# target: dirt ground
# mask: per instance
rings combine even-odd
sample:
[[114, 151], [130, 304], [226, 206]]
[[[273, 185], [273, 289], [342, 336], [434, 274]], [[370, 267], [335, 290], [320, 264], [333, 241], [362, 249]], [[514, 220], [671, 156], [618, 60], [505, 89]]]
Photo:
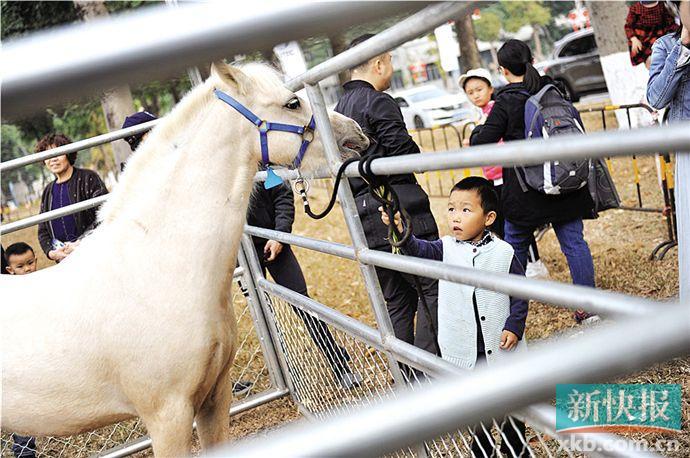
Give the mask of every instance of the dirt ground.
[[[656, 245], [667, 239], [667, 228], [665, 219], [661, 214], [622, 210], [608, 210], [597, 219], [585, 222], [585, 234], [594, 258], [597, 286], [603, 289], [657, 299], [672, 299], [678, 292], [677, 249], [671, 249], [662, 261], [652, 261], [648, 257]], [[295, 251], [303, 269], [311, 296], [317, 300], [375, 328], [374, 316], [357, 265], [350, 261], [302, 249], [296, 247]], [[683, 389], [683, 432], [674, 437], [681, 442], [682, 457], [690, 448], [690, 358], [673, 360], [621, 378], [618, 382], [635, 383], [680, 383]], [[288, 399], [282, 399], [230, 419], [235, 439], [257, 434], [263, 434], [300, 416], [294, 404]], [[541, 341], [577, 327], [571, 312], [563, 308], [532, 301], [530, 305], [526, 331], [527, 340]], [[302, 211], [298, 202], [294, 233], [351, 245], [343, 218], [337, 207], [328, 217], [318, 221], [311, 220]], [[433, 173], [418, 177], [433, 196], [431, 201], [442, 235], [448, 233], [443, 217], [446, 198], [441, 196], [448, 190], [454, 179], [460, 179], [464, 171]], [[568, 268], [553, 232], [549, 230], [539, 243], [542, 260], [548, 268], [552, 279], [564, 282], [571, 282]], [[654, 159], [650, 157], [638, 158], [641, 195], [645, 207], [659, 208], [663, 206]], [[619, 158], [611, 161], [614, 179], [625, 205], [637, 205], [637, 195], [631, 158]], [[39, 250], [35, 227], [2, 237], [3, 247], [21, 239], [36, 247], [41, 269], [51, 264]], [[326, 205], [326, 188], [314, 186], [311, 193], [311, 204], [316, 211]], [[584, 118], [590, 132], [600, 129], [599, 115], [589, 115]], [[611, 113], [609, 125], [616, 125]]]

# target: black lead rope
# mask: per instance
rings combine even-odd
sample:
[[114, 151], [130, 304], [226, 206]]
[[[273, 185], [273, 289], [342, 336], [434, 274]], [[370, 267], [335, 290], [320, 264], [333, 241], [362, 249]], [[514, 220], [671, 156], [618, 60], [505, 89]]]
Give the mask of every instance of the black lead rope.
[[[412, 220], [407, 210], [401, 207], [398, 195], [393, 188], [387, 176], [378, 176], [371, 172], [371, 161], [384, 156], [378, 155], [371, 155], [364, 158], [352, 158], [344, 161], [337, 172], [331, 197], [327, 206], [321, 213], [314, 213], [309, 204], [306, 187], [302, 178], [296, 180], [296, 187], [302, 199], [305, 211], [312, 219], [321, 219], [330, 213], [336, 201], [337, 194], [345, 169], [354, 162], [358, 162], [358, 171], [361, 177], [367, 183], [369, 193], [381, 206], [388, 216], [390, 223], [388, 227], [388, 240], [392, 247], [394, 253], [406, 254], [403, 247], [413, 234]], [[438, 343], [437, 331], [418, 276], [411, 275], [431, 330], [436, 348], [436, 353], [440, 354]], [[400, 211], [403, 228], [402, 232], [398, 231], [395, 221], [395, 215]]]

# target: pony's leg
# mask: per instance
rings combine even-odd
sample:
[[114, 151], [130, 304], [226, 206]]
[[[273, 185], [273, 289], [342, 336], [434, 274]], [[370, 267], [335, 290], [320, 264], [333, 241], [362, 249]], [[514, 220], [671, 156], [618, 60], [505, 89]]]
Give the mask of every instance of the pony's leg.
[[178, 457], [191, 455], [192, 431], [194, 412], [191, 401], [187, 399], [166, 401], [161, 408], [150, 414], [141, 415], [152, 441], [153, 452], [155, 457]]
[[229, 411], [232, 400], [232, 383], [228, 376], [232, 361], [231, 358], [220, 374], [216, 381], [215, 385], [203, 403], [196, 417], [197, 429], [202, 448], [205, 452], [210, 447], [214, 445], [228, 440], [230, 435], [229, 420]]

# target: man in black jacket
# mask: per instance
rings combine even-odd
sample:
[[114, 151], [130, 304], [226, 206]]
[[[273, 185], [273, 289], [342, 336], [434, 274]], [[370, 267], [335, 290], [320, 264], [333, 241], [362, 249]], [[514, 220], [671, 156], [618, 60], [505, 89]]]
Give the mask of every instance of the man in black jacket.
[[[78, 153], [72, 153], [44, 160], [45, 164], [57, 179], [50, 184], [43, 190], [40, 209], [41, 213], [60, 208], [99, 196], [107, 194], [107, 188], [96, 172], [90, 170], [73, 167]], [[58, 262], [68, 256], [76, 246], [81, 237], [96, 226], [96, 218], [97, 208], [93, 208], [38, 224], [38, 237], [41, 248], [49, 259]], [[36, 147], [36, 152], [43, 151], [70, 144], [71, 140], [63, 134], [48, 134], [39, 141]]]
[[[335, 107], [336, 111], [355, 120], [372, 141], [370, 147], [362, 156], [378, 154], [388, 157], [420, 153], [419, 149], [407, 131], [398, 105], [391, 96], [383, 92], [389, 88], [393, 72], [391, 54], [387, 52], [372, 59], [353, 69], [351, 81], [344, 85], [344, 94]], [[418, 304], [420, 300], [412, 276], [388, 269], [376, 268], [396, 337], [432, 353], [438, 353], [435, 336], [429, 324], [428, 315]], [[410, 214], [413, 232], [419, 239], [438, 239], [438, 229], [430, 208], [428, 196], [417, 182], [414, 174], [389, 175], [388, 180], [399, 197], [402, 206]], [[369, 247], [380, 251], [392, 251], [387, 238], [387, 227], [382, 223], [378, 209], [379, 205], [369, 193], [366, 183], [360, 179], [352, 179], [350, 182]], [[420, 278], [423, 293], [433, 322], [437, 321], [437, 307], [438, 285], [436, 280]], [[354, 40], [349, 47], [353, 47], [374, 36], [368, 33]], [[417, 329], [414, 333], [415, 314], [417, 314]]]
[[[284, 184], [267, 190], [260, 182], [254, 189], [247, 214], [247, 224], [253, 226], [291, 233], [295, 215], [294, 198], [291, 188]], [[276, 283], [308, 297], [306, 282], [299, 264], [290, 246], [274, 240], [251, 237], [265, 274], [267, 269]], [[337, 345], [333, 336], [325, 323], [317, 318], [293, 306], [293, 310], [303, 321], [311, 338], [329, 364], [336, 380], [343, 388], [350, 389], [359, 386], [362, 381], [361, 376], [350, 371], [348, 364], [350, 357], [345, 349]]]

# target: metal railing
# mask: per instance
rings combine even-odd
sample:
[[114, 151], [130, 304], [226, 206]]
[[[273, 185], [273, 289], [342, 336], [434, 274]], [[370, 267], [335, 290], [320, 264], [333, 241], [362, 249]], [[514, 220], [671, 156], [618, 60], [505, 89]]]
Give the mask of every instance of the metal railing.
[[[426, 456], [467, 454], [477, 435], [466, 427], [483, 422], [486, 435], [509, 411], [532, 426], [528, 436], [550, 456], [555, 448], [562, 449], [561, 437], [547, 426], [555, 414], [553, 407], [533, 403], [548, 399], [558, 381], [617, 375], [661, 359], [688, 353], [690, 331], [687, 319], [688, 305], [678, 306], [587, 288], [498, 274], [479, 274], [475, 271], [368, 249], [349, 186], [340, 186], [338, 195], [352, 243], [352, 247], [249, 227], [246, 234], [263, 235], [309, 249], [358, 261], [377, 325], [375, 330], [326, 306], [265, 280], [247, 235], [239, 255], [255, 324], [276, 389], [246, 402], [248, 408], [289, 392], [306, 417], [334, 417], [336, 422], [296, 432], [294, 441], [284, 435], [266, 442], [260, 453], [289, 450], [295, 454], [367, 454], [393, 452]], [[459, 368], [395, 338], [375, 270], [375, 265], [466, 284], [613, 316], [633, 316], [630, 320], [513, 360], [508, 365], [482, 370], [450, 382], [435, 379], [460, 374]], [[376, 159], [370, 167], [376, 175], [445, 170], [493, 164], [535, 164], [547, 160], [681, 151], [690, 145], [690, 134], [686, 125], [584, 136], [476, 147], [470, 156], [456, 150], [438, 154]], [[429, 7], [362, 44], [311, 69], [308, 73], [287, 83], [293, 91], [305, 85], [331, 170], [314, 176], [331, 178], [341, 163], [318, 80], [356, 65], [460, 15], [469, 4], [441, 3]], [[352, 392], [337, 388], [328, 363], [329, 352], [338, 351], [308, 339], [310, 319], [299, 319], [301, 312], [329, 325], [337, 344], [349, 352], [348, 368], [364, 375], [361, 386]], [[49, 79], [39, 79], [40, 68], [29, 68], [21, 85], [3, 85], [16, 112], [33, 108], [39, 101], [18, 96], [29, 90], [51, 88]], [[134, 47], [136, 59], [120, 55], [117, 64], [109, 67], [119, 77], [146, 52], [156, 54], [152, 62], [160, 63], [169, 57], [167, 47], [160, 52]], [[182, 54], [174, 65], [187, 66], [214, 53], [224, 34], [217, 29], [214, 35], [196, 46], [204, 49], [203, 57]], [[104, 456], [124, 456], [150, 446], [150, 441], [143, 438], [106, 452]], [[87, 55], [88, 66], [75, 84], [101, 76], [93, 67], [100, 60]], [[20, 48], [30, 55], [38, 49], [26, 41], [12, 45], [13, 59]], [[58, 88], [75, 88], [61, 72], [57, 74]], [[621, 439], [598, 434], [596, 439], [602, 446]], [[64, 31], [61, 39], [81, 37], [79, 29]], [[264, 36], [268, 27], [259, 20], [253, 33]], [[21, 222], [1, 226], [3, 234], [19, 229]], [[120, 31], [130, 20], [119, 19], [110, 33]], [[255, 444], [232, 453], [256, 453]], [[356, 165], [346, 169], [346, 177], [357, 177]], [[107, 138], [122, 138], [129, 134], [120, 131]], [[316, 432], [320, 441], [303, 439]], [[35, 155], [21, 164], [44, 159]], [[632, 334], [641, 337], [631, 343], [626, 337]], [[28, 225], [37, 224], [39, 218], [32, 217]], [[375, 403], [369, 411], [358, 409]], [[43, 152], [57, 156], [64, 151]], [[617, 448], [610, 455], [624, 455]], [[110, 84], [107, 78], [94, 84]]]

